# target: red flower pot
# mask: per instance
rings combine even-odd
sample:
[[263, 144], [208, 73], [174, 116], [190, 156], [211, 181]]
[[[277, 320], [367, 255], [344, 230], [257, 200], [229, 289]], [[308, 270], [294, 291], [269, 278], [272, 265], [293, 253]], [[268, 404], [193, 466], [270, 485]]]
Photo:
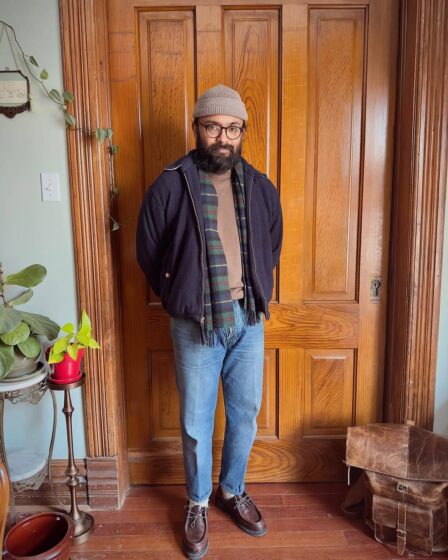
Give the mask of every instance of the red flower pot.
[[53, 364], [53, 371], [51, 375], [51, 379], [56, 382], [66, 384], [76, 381], [82, 376], [81, 367], [81, 361], [85, 350], [82, 348], [78, 350], [77, 360], [73, 360], [66, 352], [62, 361], [58, 363]]
[[44, 513], [40, 513], [24, 519], [11, 528], [4, 541], [4, 556], [6, 560], [11, 560], [24, 559], [29, 560], [33, 559], [38, 560], [68, 560], [70, 553], [70, 546], [74, 531], [74, 525], [72, 519], [67, 515], [59, 513], [49, 512]]

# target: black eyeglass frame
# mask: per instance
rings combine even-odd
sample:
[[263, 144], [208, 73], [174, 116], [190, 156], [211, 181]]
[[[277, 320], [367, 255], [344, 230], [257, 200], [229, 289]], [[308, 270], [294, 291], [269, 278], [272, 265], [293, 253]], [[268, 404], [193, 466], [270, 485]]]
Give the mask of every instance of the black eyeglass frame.
[[[239, 139], [246, 129], [246, 126], [243, 125], [242, 127], [236, 125], [232, 125], [225, 127], [214, 123], [204, 124], [198, 121], [197, 120], [195, 124], [202, 126], [205, 130], [208, 137], [213, 139], [218, 138], [221, 134], [223, 129], [228, 140], [235, 140]], [[234, 128], [239, 129], [240, 133], [236, 138], [229, 138], [227, 130], [230, 128]], [[218, 134], [215, 136], [210, 135], [207, 129], [212, 126], [220, 129]]]

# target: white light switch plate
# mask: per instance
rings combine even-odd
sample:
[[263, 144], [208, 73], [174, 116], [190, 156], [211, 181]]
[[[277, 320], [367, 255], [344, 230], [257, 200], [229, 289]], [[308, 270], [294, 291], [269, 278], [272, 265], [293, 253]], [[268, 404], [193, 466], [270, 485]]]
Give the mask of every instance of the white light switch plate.
[[59, 175], [59, 173], [47, 172], [41, 172], [41, 185], [42, 201], [46, 202], [49, 201], [60, 201]]

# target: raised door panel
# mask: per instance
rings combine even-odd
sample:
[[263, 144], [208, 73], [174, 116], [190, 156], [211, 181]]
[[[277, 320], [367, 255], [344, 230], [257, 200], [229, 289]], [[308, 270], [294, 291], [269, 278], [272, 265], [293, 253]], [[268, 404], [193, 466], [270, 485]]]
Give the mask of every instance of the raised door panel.
[[280, 53], [279, 42], [279, 10], [237, 10], [225, 9], [224, 14], [224, 43], [226, 84], [236, 89], [245, 101], [248, 114], [248, 132], [244, 147], [244, 155], [257, 169], [265, 173], [277, 184], [278, 167], [277, 167], [279, 148], [279, 107], [278, 103], [279, 91], [279, 68], [281, 64], [279, 57]]
[[306, 239], [305, 283], [304, 300], [356, 300], [357, 253], [359, 243], [358, 221], [360, 194], [362, 190], [361, 155], [362, 110], [364, 91], [365, 38], [364, 34], [366, 11], [362, 9], [311, 9], [310, 14], [309, 41], [309, 85], [307, 173], [305, 207]]

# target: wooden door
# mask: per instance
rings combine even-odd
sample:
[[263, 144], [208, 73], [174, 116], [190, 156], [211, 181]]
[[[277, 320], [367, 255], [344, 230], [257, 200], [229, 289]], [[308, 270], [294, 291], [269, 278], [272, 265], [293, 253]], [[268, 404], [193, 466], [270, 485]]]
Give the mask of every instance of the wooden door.
[[[131, 482], [136, 483], [168, 483], [184, 481], [176, 388], [168, 317], [146, 283], [135, 258], [135, 225], [144, 191], [165, 166], [192, 148], [191, 116], [196, 96], [219, 82], [238, 89], [250, 114], [243, 154], [255, 167], [267, 173], [279, 190], [284, 214], [284, 243], [266, 335], [264, 393], [258, 433], [249, 464], [248, 481], [327, 481], [344, 479], [343, 459], [347, 426], [381, 420], [384, 359], [387, 266], [398, 20], [398, 0], [327, 2], [290, 1], [277, 4], [207, 2], [206, 6], [162, 1], [109, 0], [109, 48], [114, 139], [119, 146], [115, 173], [121, 191], [118, 201], [120, 268], [127, 428]], [[215, 428], [214, 477], [218, 475], [220, 450], [224, 431], [223, 403], [220, 396]]]

